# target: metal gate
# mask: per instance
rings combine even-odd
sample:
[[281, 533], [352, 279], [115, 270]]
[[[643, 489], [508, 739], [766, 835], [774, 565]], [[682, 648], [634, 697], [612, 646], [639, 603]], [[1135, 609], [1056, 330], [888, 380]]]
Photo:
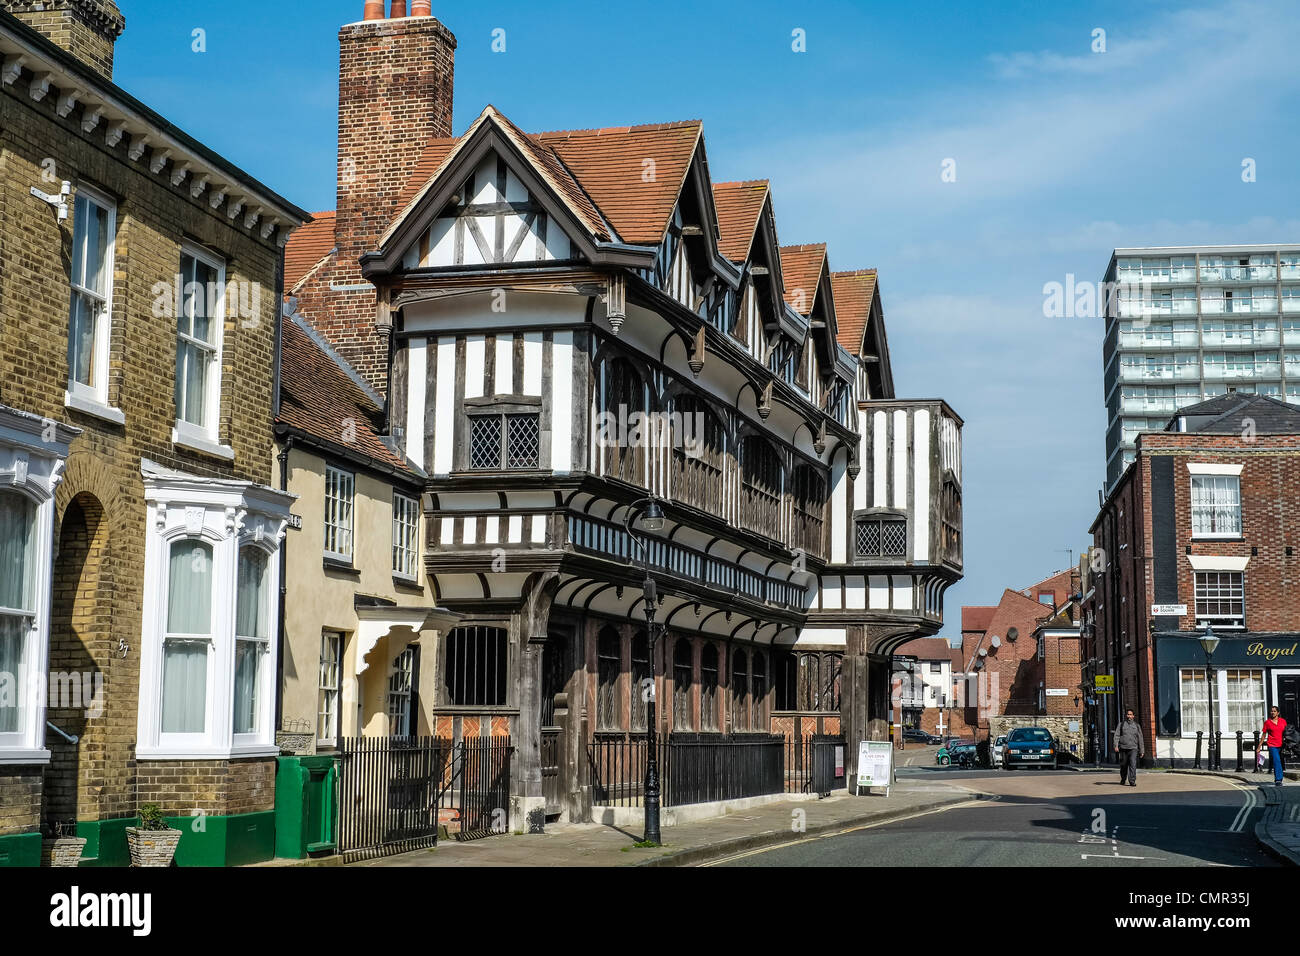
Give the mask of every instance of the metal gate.
[[456, 765], [453, 769], [453, 783], [459, 782], [456, 807], [459, 812], [459, 825], [455, 835], [458, 840], [467, 840], [489, 835], [507, 833], [509, 828], [510, 767], [513, 748], [509, 737], [489, 737], [463, 740], [457, 747]]
[[454, 751], [450, 740], [430, 737], [404, 737], [370, 738], [343, 738], [340, 753], [338, 782], [339, 794], [339, 851], [348, 862], [436, 845], [439, 824], [439, 793], [450, 777]]

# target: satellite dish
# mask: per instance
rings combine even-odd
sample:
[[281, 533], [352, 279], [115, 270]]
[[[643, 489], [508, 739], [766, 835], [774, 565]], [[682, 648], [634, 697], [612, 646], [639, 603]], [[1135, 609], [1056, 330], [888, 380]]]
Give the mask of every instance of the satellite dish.
[[986, 648], [980, 648], [978, 653], [980, 658], [984, 658], [988, 652]]
[[1001, 639], [995, 635], [991, 637], [990, 642], [991, 646], [995, 649], [1001, 646]]
[[1018, 628], [1014, 627], [1010, 627], [1007, 631], [1007, 640], [1014, 643], [1018, 637]]

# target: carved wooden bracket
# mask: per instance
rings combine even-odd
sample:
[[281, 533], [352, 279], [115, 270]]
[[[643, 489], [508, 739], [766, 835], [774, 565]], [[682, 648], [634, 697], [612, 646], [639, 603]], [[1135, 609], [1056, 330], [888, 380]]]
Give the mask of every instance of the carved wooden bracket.
[[770, 414], [772, 409], [772, 396], [774, 380], [769, 380], [767, 384], [764, 388], [759, 401], [757, 409], [759, 415], [762, 420], [766, 421]]
[[701, 325], [696, 334], [692, 345], [688, 363], [694, 377], [698, 378], [705, 364], [706, 338], [705, 326]]

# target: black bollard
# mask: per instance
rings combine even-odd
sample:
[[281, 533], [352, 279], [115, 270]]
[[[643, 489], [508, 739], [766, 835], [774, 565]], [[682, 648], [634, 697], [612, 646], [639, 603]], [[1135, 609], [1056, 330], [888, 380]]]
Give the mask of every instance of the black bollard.
[[1202, 743], [1203, 731], [1198, 730], [1196, 736], [1196, 749], [1194, 765], [1194, 769], [1201, 769], [1201, 761]]
[[1215, 731], [1214, 750], [1214, 760], [1212, 769], [1216, 771], [1221, 771], [1222, 767], [1221, 762], [1221, 745], [1222, 731]]
[[1237, 741], [1237, 761], [1236, 772], [1243, 772], [1244, 768], [1243, 753], [1243, 732], [1239, 729], [1236, 733]]

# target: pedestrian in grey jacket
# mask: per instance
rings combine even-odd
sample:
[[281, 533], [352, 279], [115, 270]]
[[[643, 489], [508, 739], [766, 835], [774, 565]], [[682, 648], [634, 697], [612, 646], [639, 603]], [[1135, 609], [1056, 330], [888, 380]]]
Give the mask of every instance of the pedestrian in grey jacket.
[[1144, 755], [1144, 747], [1142, 731], [1135, 719], [1135, 715], [1133, 709], [1128, 709], [1124, 720], [1117, 728], [1115, 738], [1115, 749], [1120, 761], [1120, 783], [1136, 787], [1138, 759]]

